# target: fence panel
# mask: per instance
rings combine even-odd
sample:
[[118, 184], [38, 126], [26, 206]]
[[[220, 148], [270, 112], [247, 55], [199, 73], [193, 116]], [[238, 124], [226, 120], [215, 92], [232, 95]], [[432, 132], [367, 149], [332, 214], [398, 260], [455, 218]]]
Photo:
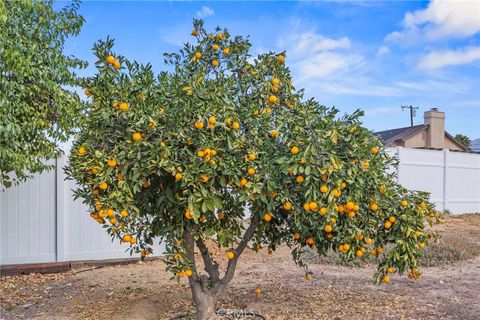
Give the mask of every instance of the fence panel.
[[415, 149], [398, 147], [388, 149], [388, 154], [396, 156], [399, 160], [399, 165], [397, 170], [398, 182], [409, 189], [429, 192], [432, 201], [438, 210], [443, 210], [447, 209], [456, 214], [468, 212], [480, 212], [480, 154], [457, 152], [451, 152], [448, 150], [435, 150]]

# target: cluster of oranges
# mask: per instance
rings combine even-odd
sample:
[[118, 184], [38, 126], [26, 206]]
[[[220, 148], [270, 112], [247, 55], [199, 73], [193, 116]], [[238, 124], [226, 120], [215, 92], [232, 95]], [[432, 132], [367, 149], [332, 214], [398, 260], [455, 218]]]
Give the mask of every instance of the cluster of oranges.
[[119, 69], [121, 66], [120, 61], [115, 58], [114, 56], [110, 55], [108, 57], [107, 55], [106, 61], [109, 65], [113, 66], [115, 69]]
[[204, 159], [205, 161], [211, 163], [209, 164], [214, 165], [216, 164], [216, 160], [212, 158], [216, 155], [217, 155], [217, 151], [214, 149], [206, 148], [198, 151], [197, 152], [197, 156]]

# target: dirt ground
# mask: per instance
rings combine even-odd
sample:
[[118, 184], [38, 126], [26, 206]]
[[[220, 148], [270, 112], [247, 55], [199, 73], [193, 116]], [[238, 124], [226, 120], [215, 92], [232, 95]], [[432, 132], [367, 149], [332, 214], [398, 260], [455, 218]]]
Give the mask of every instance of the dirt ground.
[[[248, 310], [263, 314], [269, 319], [286, 319], [290, 320], [321, 319], [480, 319], [480, 255], [466, 260], [439, 266], [422, 268], [423, 276], [420, 281], [412, 281], [403, 276], [393, 276], [391, 283], [379, 286], [374, 285], [372, 279], [375, 266], [351, 267], [322, 262], [308, 266], [314, 273], [313, 281], [305, 281], [303, 270], [294, 265], [287, 248], [281, 248], [273, 254], [246, 252], [241, 258], [237, 275], [230, 287], [226, 296], [221, 299], [219, 308]], [[1, 319], [7, 319], [167, 319], [175, 314], [188, 311], [192, 307], [189, 288], [185, 279], [178, 283], [170, 279], [170, 274], [164, 271], [164, 264], [157, 260], [120, 266], [108, 267], [82, 272], [77, 269], [63, 274], [49, 275], [32, 275], [1, 278], [0, 298], [1, 302]], [[455, 235], [470, 239], [476, 245], [480, 245], [480, 213], [448, 218], [446, 223], [435, 228], [443, 235]], [[265, 292], [257, 296], [254, 292], [257, 287]]]

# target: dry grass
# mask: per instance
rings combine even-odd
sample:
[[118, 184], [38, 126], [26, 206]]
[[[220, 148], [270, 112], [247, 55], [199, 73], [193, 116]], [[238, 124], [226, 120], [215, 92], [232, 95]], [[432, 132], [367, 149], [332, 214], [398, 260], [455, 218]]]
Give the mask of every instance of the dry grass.
[[475, 257], [480, 255], [480, 244], [472, 238], [463, 236], [445, 234], [436, 241], [426, 247], [423, 255], [419, 261], [420, 265], [429, 267], [434, 266], [440, 266], [474, 258]]

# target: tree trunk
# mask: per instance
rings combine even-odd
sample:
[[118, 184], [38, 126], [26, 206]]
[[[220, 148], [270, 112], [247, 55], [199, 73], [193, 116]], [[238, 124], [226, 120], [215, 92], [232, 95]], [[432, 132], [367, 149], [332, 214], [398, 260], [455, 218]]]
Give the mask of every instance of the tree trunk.
[[192, 293], [193, 301], [195, 305], [196, 311], [196, 320], [205, 320], [216, 319], [215, 311], [215, 306], [216, 298], [214, 294], [208, 290], [202, 290], [201, 284], [197, 282], [195, 283], [190, 283]]

